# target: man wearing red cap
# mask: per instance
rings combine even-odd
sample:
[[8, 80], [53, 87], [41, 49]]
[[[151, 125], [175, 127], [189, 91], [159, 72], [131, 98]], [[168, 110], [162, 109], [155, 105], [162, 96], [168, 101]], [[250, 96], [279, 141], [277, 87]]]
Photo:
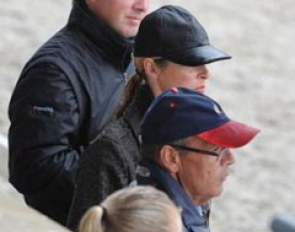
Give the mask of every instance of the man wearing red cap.
[[142, 122], [142, 154], [143, 160], [137, 171], [138, 181], [139, 184], [151, 184], [167, 193], [176, 204], [182, 208], [182, 218], [185, 232], [201, 232], [209, 231], [209, 203], [211, 199], [220, 195], [223, 189], [223, 184], [228, 175], [228, 167], [236, 162], [230, 148], [237, 148], [247, 144], [256, 136], [259, 130], [242, 123], [229, 119], [218, 103], [203, 94], [183, 88], [174, 89], [165, 92], [155, 99], [145, 115]]

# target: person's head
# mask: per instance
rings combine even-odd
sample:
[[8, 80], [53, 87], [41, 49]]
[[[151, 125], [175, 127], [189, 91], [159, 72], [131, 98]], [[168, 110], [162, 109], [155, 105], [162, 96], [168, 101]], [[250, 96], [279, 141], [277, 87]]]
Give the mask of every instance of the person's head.
[[183, 88], [176, 88], [164, 93], [155, 99], [145, 115], [142, 122], [142, 156], [147, 159], [151, 159], [155, 161], [178, 181], [196, 204], [206, 203], [211, 199], [220, 195], [223, 189], [223, 184], [228, 174], [228, 167], [235, 162], [233, 155], [230, 149], [240, 147], [248, 143], [255, 137], [259, 130], [242, 123], [229, 119], [222, 109], [219, 104], [210, 98], [198, 92]]
[[136, 187], [126, 188], [118, 191], [109, 196], [107, 199], [102, 202], [100, 206], [95, 206], [89, 209], [82, 218], [79, 227], [79, 232], [148, 232], [152, 231], [171, 232], [182, 232], [182, 224], [179, 211], [174, 204], [168, 197], [166, 194], [152, 187], [145, 186], [147, 187]]
[[141, 21], [147, 13], [150, 7], [150, 0], [83, 0], [91, 11], [98, 17], [102, 19], [112, 27], [116, 31], [121, 35], [126, 38], [135, 36], [138, 31], [139, 25]]
[[168, 5], [161, 8], [147, 15], [140, 24], [139, 30], [135, 41], [134, 56], [138, 72], [145, 77], [149, 83], [151, 88], [156, 96], [162, 92], [171, 88], [172, 86], [183, 87], [204, 92], [206, 88], [206, 81], [210, 75], [206, 65], [210, 63], [231, 58], [227, 54], [210, 45], [208, 36], [205, 30], [195, 17], [186, 10], [178, 6], [174, 6]]

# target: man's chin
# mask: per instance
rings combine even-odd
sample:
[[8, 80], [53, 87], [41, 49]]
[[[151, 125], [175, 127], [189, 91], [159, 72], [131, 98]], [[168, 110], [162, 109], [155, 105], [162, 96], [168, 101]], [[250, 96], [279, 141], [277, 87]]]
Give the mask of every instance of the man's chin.
[[223, 191], [223, 186], [220, 186], [215, 192], [214, 197], [220, 197], [218, 196], [222, 195]]
[[219, 192], [218, 196], [222, 195], [224, 191], [224, 190], [222, 186]]
[[139, 25], [135, 26], [130, 26], [123, 28], [122, 28], [119, 30], [117, 30], [123, 37], [128, 38], [136, 36], [137, 33], [139, 28]]

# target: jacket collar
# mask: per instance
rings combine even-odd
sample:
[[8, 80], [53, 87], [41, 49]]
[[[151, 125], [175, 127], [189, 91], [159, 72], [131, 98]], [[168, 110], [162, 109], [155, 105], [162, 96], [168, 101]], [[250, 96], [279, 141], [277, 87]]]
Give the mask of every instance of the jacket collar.
[[68, 26], [75, 28], [82, 31], [97, 47], [105, 53], [106, 57], [117, 64], [122, 65], [121, 67], [125, 70], [128, 66], [131, 59], [131, 53], [134, 42], [134, 38], [126, 38], [122, 36], [114, 30], [106, 23], [93, 14], [83, 2], [75, 1], [69, 17]]
[[[138, 168], [144, 168], [140, 170], [145, 170], [145, 174], [141, 176], [139, 171], [137, 174], [137, 180], [139, 184], [146, 184], [148, 183], [152, 185], [154, 184], [158, 188], [162, 190], [167, 193], [167, 194], [176, 204], [182, 208], [182, 220], [185, 227], [188, 231], [195, 231], [195, 228], [199, 228], [201, 227], [205, 229], [206, 232], [208, 228], [208, 224], [204, 217], [199, 212], [196, 207], [201, 207], [205, 211], [209, 211], [209, 205], [197, 206], [195, 205], [177, 181], [168, 173], [163, 169], [156, 163], [152, 161], [145, 160], [143, 165]], [[147, 176], [145, 166], [149, 171], [151, 176]], [[149, 178], [149, 182], [147, 179], [145, 178]], [[207, 212], [204, 213], [207, 214]]]

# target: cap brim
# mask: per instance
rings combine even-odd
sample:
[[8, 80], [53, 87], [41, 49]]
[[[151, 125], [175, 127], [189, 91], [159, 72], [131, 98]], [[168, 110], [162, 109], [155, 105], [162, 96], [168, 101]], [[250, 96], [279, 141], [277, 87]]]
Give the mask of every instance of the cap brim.
[[200, 47], [190, 48], [186, 50], [181, 52], [168, 55], [165, 58], [179, 64], [189, 66], [193, 66], [207, 64], [222, 60], [229, 59], [232, 57], [230, 56], [224, 52], [212, 46], [207, 45], [209, 46], [204, 46]]
[[239, 122], [233, 121], [229, 121], [221, 126], [205, 132], [195, 135], [199, 138], [208, 142], [222, 147], [231, 148], [237, 148], [245, 145], [251, 141], [260, 131], [259, 129], [251, 127], [245, 124]]

